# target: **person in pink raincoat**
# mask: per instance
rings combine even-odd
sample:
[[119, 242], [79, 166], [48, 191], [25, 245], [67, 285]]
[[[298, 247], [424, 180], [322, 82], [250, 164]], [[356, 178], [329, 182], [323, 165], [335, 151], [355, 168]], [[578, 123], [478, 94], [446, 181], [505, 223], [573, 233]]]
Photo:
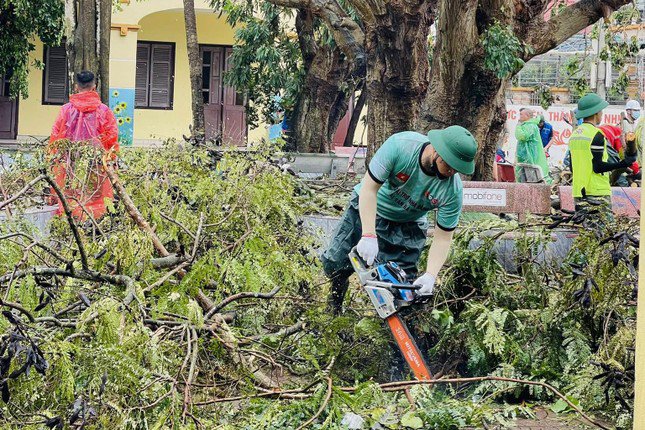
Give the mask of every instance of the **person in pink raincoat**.
[[[62, 107], [52, 129], [49, 146], [49, 153], [53, 155], [54, 163], [52, 168], [56, 182], [61, 189], [72, 210], [74, 216], [79, 219], [84, 219], [88, 214], [97, 219], [106, 213], [105, 199], [113, 199], [113, 192], [111, 184], [103, 169], [100, 158], [95, 160], [91, 165], [89, 179], [79, 188], [70, 186], [68, 179], [74, 159], [72, 148], [74, 143], [92, 145], [105, 151], [118, 152], [119, 147], [117, 122], [113, 113], [109, 107], [102, 103], [96, 89], [96, 82], [94, 74], [89, 71], [82, 71], [76, 74], [75, 94], [70, 96], [70, 101]], [[72, 145], [70, 149], [62, 150], [57, 143], [63, 140], [69, 141]], [[59, 208], [57, 213], [62, 214], [64, 209], [56, 197]]]

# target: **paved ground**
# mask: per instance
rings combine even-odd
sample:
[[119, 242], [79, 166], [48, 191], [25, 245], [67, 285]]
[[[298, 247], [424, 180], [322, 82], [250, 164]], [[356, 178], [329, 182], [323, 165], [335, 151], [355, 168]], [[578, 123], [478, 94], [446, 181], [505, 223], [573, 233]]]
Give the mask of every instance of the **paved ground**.
[[[513, 427], [508, 430], [593, 430], [598, 428], [587, 423], [576, 414], [560, 415], [554, 413], [549, 409], [538, 407], [533, 410], [536, 418], [530, 419], [517, 419]], [[500, 430], [502, 427], [489, 425], [485, 430]], [[609, 428], [613, 428], [612, 424], [606, 421], [599, 420]], [[483, 430], [480, 428], [473, 428], [469, 427], [463, 430]]]
[[563, 418], [558, 416], [550, 410], [544, 409], [535, 409], [536, 419], [518, 419], [515, 424], [512, 430], [579, 430], [589, 428], [588, 426], [584, 426], [581, 421], [573, 419], [570, 417]]

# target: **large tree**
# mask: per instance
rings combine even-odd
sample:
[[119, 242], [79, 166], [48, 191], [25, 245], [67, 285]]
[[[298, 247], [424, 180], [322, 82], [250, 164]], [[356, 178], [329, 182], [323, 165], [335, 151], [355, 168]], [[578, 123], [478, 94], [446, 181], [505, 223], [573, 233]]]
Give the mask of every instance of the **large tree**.
[[70, 82], [73, 82], [73, 75], [82, 70], [89, 70], [95, 73], [97, 80], [97, 89], [103, 102], [107, 103], [109, 99], [109, 64], [112, 0], [65, 0], [66, 38], [67, 57]]

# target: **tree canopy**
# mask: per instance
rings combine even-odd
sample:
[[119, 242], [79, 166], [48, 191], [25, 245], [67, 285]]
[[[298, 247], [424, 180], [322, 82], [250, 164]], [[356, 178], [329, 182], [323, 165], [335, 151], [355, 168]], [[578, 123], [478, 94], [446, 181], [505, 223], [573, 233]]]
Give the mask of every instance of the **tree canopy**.
[[29, 61], [29, 53], [35, 49], [34, 41], [39, 38], [44, 44], [52, 46], [60, 44], [63, 33], [64, 13], [64, 2], [60, 0], [1, 0], [0, 5], [0, 75], [11, 75], [11, 95], [26, 98], [28, 94], [27, 78], [30, 67], [42, 67], [42, 62], [36, 60], [31, 65]]

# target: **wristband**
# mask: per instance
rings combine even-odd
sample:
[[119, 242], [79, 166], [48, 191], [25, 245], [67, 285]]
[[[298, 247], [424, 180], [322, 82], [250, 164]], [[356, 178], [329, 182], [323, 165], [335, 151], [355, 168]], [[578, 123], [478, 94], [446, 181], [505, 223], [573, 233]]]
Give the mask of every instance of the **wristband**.
[[371, 233], [367, 233], [362, 235], [363, 238], [377, 238], [376, 234]]

